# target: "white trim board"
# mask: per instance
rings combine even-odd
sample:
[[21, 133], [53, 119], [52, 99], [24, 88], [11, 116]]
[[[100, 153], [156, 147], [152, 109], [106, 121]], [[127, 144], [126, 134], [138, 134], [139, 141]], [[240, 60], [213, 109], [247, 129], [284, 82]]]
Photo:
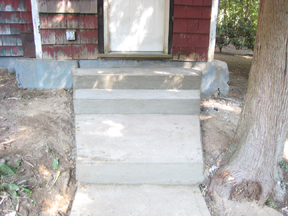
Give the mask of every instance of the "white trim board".
[[39, 15], [38, 0], [31, 0], [32, 15], [33, 25], [34, 41], [35, 45], [35, 49], [36, 59], [42, 59], [42, 50], [41, 37], [39, 27], [40, 26]]
[[213, 0], [212, 3], [211, 17], [210, 26], [209, 46], [208, 53], [208, 62], [212, 62], [214, 60], [214, 56], [216, 41], [216, 30], [217, 26], [218, 14], [219, 0]]

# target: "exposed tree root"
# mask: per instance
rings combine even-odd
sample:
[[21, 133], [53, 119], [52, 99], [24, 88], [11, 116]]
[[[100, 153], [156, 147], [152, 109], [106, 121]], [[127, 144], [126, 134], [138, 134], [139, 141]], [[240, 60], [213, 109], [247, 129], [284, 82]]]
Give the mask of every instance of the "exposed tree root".
[[219, 169], [215, 175], [214, 175], [208, 188], [208, 191], [212, 197], [217, 196], [230, 200], [241, 201], [258, 201], [259, 205], [263, 206], [271, 193], [273, 189], [275, 184], [273, 178], [265, 178], [260, 181], [258, 180], [252, 179], [250, 173], [243, 171], [239, 170], [235, 171], [230, 171], [225, 164], [223, 167]]
[[244, 180], [242, 183], [237, 185], [233, 188], [232, 187], [232, 192], [230, 196], [230, 200], [239, 201], [252, 201], [256, 200], [259, 201], [261, 192], [261, 186], [256, 182], [251, 182]]

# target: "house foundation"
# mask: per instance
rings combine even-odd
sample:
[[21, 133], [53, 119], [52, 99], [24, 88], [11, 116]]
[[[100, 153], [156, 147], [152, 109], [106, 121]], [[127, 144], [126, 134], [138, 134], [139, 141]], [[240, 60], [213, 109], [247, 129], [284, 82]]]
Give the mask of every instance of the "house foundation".
[[83, 60], [75, 61], [77, 60], [45, 60], [25, 59], [7, 58], [7, 60], [2, 63], [0, 60], [0, 67], [9, 67], [11, 71], [16, 71], [18, 84], [21, 88], [51, 89], [68, 88], [72, 88], [72, 81], [71, 70], [74, 68], [93, 68], [97, 67], [110, 68], [117, 67], [115, 68], [124, 67], [145, 67], [149, 68], [154, 67], [166, 67], [189, 68], [198, 70], [202, 73], [201, 88], [201, 94], [209, 94], [216, 91], [220, 91], [224, 95], [228, 95], [229, 89], [228, 83], [229, 81], [229, 73], [227, 63], [217, 60], [210, 62], [189, 62], [167, 61], [154, 61], [144, 60], [142, 61], [136, 60]]

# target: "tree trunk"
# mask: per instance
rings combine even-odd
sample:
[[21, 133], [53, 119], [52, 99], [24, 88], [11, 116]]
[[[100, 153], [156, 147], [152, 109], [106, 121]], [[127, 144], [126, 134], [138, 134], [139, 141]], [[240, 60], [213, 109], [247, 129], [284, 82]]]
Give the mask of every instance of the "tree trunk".
[[226, 6], [227, 8], [226, 1], [227, 0], [224, 0], [224, 7], [223, 5], [224, 9], [224, 21], [228, 20], [227, 19]]
[[283, 156], [283, 149], [288, 129], [288, 81], [287, 68], [288, 57], [287, 53], [288, 45], [288, 0], [261, 0], [259, 9], [258, 24], [255, 48], [254, 49], [254, 58], [249, 77], [248, 88], [244, 104], [234, 140], [237, 142], [235, 150], [229, 162], [220, 168], [213, 177], [209, 189], [209, 193], [217, 193], [220, 197], [229, 199], [232, 191], [238, 185], [245, 181], [258, 183], [261, 188], [261, 192], [259, 204], [263, 205], [274, 188], [278, 175], [277, 167]]

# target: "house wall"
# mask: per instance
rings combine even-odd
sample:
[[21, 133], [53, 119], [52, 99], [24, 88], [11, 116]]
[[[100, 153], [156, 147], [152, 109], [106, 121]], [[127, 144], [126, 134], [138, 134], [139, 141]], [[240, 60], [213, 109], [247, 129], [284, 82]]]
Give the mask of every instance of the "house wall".
[[[40, 29], [43, 57], [43, 59], [97, 59], [98, 53], [98, 29], [97, 0], [71, 0], [67, 1], [59, 0], [39, 0]], [[186, 61], [208, 61], [208, 55], [212, 0], [174, 0], [174, 20], [173, 27], [172, 52], [173, 60]], [[66, 29], [76, 29], [76, 41], [66, 41]]]
[[172, 50], [173, 60], [196, 61], [207, 61], [208, 57], [209, 39], [210, 28], [211, 12], [212, 0], [174, 0], [174, 14], [173, 35]]
[[33, 30], [32, 18], [31, 11], [31, 5], [30, 0], [0, 0], [0, 56], [23, 56], [23, 50], [21, 37], [20, 32], [34, 31]]
[[[80, 0], [82, 1], [74, 0], [67, 1], [57, 0], [39, 0], [39, 9], [40, 29], [42, 48], [42, 59], [55, 59], [59, 60], [68, 59], [96, 59], [98, 52], [98, 28], [97, 5], [97, 0]], [[72, 41], [66, 40], [66, 29], [76, 30], [76, 40]]]

